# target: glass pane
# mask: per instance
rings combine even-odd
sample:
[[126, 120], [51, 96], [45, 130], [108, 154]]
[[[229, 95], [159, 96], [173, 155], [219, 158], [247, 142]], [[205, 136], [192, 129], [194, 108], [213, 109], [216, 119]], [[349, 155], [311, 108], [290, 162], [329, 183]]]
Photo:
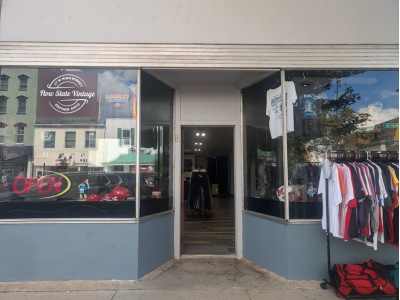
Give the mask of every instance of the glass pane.
[[[330, 167], [336, 167], [338, 171], [337, 176], [344, 177], [338, 180], [342, 184], [340, 188], [341, 199], [337, 199], [338, 213], [344, 215], [348, 208], [350, 197], [348, 193], [344, 193], [347, 185], [349, 191], [354, 192], [353, 185], [349, 184], [347, 165], [363, 172], [362, 176], [375, 176], [369, 168], [370, 164], [367, 160], [367, 150], [373, 156], [372, 161], [376, 161], [378, 165], [391, 165], [398, 172], [399, 77], [399, 71], [294, 71], [286, 72], [286, 80], [294, 83], [298, 100], [293, 105], [294, 117], [293, 115], [294, 131], [288, 135], [288, 164], [289, 183], [294, 193], [298, 195], [290, 204], [290, 219], [320, 219], [323, 214], [322, 196], [323, 191], [319, 190], [320, 182], [320, 171], [323, 158], [321, 151], [331, 150], [336, 151], [351, 151], [335, 155], [335, 164]], [[359, 181], [357, 172], [352, 180]], [[359, 201], [357, 205], [371, 201], [370, 200]], [[375, 193], [372, 186], [370, 196]], [[368, 190], [367, 177], [364, 178]], [[342, 235], [345, 228], [340, 227]], [[392, 193], [388, 185], [388, 194]], [[385, 155], [381, 151], [389, 151]], [[386, 178], [389, 183], [392, 178]]]
[[173, 166], [172, 161], [173, 157], [172, 152], [172, 132], [173, 90], [158, 81], [144, 72], [142, 72], [141, 117], [142, 118], [141, 131], [140, 168], [140, 180], [141, 184], [140, 193], [141, 204], [140, 205], [140, 215], [144, 216], [172, 209], [173, 194], [172, 185], [172, 180]]
[[[280, 77], [280, 73], [278, 72], [260, 82], [243, 90], [244, 128], [244, 197], [244, 209], [247, 210], [283, 218], [285, 217], [284, 210], [284, 190], [283, 167], [283, 148], [282, 103]], [[287, 85], [286, 88], [288, 108], [290, 107], [290, 103], [294, 101], [292, 86]], [[288, 122], [288, 131], [293, 130], [293, 124]], [[287, 108], [287, 115], [290, 116], [291, 111]]]
[[[128, 129], [127, 139], [130, 139], [131, 128], [136, 128], [136, 106], [137, 70], [73, 69], [42, 69], [2, 68], [2, 73], [10, 77], [10, 90], [1, 93], [10, 100], [22, 95], [28, 99], [14, 104], [0, 101], [0, 112], [7, 113], [1, 116], [0, 126], [3, 130], [0, 134], [0, 143], [5, 142], [1, 147], [0, 172], [3, 186], [0, 190], [0, 219], [21, 218], [135, 218], [136, 214], [135, 194], [136, 188], [136, 175], [134, 171], [136, 156], [130, 143], [125, 147], [120, 147], [116, 128]], [[18, 80], [21, 74], [27, 75], [29, 80]], [[26, 88], [29, 81], [29, 88], [21, 94], [20, 89]]]

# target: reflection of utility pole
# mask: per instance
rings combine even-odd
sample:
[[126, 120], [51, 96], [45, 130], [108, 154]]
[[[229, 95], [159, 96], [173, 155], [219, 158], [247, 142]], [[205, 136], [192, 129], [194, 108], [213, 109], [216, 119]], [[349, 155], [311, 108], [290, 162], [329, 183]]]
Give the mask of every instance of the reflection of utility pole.
[[339, 85], [341, 81], [342, 80], [338, 79], [336, 80], [337, 88], [337, 95], [336, 100], [338, 100], [338, 95]]

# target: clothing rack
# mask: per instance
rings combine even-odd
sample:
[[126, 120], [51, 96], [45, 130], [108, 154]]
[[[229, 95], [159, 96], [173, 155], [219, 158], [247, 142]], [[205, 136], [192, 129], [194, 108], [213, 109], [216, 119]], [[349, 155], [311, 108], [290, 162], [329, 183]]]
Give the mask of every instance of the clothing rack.
[[[328, 285], [334, 289], [336, 294], [340, 293], [345, 300], [351, 299], [365, 299], [379, 297], [398, 297], [398, 293], [389, 295], [354, 295], [350, 296], [342, 294], [332, 281], [331, 278], [331, 268], [330, 245], [330, 231], [329, 208], [329, 193], [328, 178], [325, 178], [326, 194], [326, 202], [325, 206], [326, 210], [327, 234], [327, 256], [328, 268], [329, 282], [325, 277], [320, 285], [321, 289], [326, 290]], [[399, 154], [399, 151], [364, 151], [358, 150], [360, 151], [354, 150], [356, 151], [350, 150], [321, 150], [321, 154], [324, 153], [328, 154], [331, 153], [345, 153], [368, 154], [384, 154]]]

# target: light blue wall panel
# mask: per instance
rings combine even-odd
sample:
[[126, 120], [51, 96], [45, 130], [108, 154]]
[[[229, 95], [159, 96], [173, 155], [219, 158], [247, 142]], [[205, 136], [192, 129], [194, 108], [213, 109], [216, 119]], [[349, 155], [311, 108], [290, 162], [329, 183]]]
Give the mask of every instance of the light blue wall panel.
[[287, 236], [287, 225], [282, 224], [255, 217], [247, 214], [243, 214], [243, 257], [287, 279], [288, 275], [288, 264], [287, 257], [288, 253]]
[[0, 281], [28, 281], [90, 279], [114, 279], [127, 280], [138, 279], [138, 230], [139, 224], [32, 224], [22, 225], [0, 225]]
[[[287, 279], [296, 280], [320, 280], [328, 277], [326, 233], [322, 230], [321, 225], [288, 225], [288, 264], [289, 270]], [[393, 264], [399, 261], [399, 249], [393, 246], [378, 242], [378, 250], [376, 251], [372, 248], [353, 240], [346, 242], [342, 239], [331, 237], [331, 264], [349, 264], [362, 262], [370, 259], [374, 259], [383, 264]]]
[[159, 218], [144, 222], [139, 224], [139, 260], [138, 277], [140, 278], [152, 271], [167, 261], [173, 258], [174, 252], [174, 220], [173, 215], [168, 215]]

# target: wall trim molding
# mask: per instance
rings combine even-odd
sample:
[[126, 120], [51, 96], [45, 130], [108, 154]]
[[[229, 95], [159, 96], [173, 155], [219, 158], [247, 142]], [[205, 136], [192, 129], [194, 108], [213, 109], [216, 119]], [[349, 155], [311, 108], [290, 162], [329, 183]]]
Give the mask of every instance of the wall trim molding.
[[399, 69], [399, 44], [355, 45], [298, 45], [244, 45], [186, 44], [111, 44], [89, 43], [49, 43], [27, 42], [0, 42], [0, 65], [4, 67], [18, 66], [25, 67], [38, 67], [43, 68], [52, 67], [87, 68], [183, 68], [251, 69], [279, 68], [295, 70], [301, 69]]

